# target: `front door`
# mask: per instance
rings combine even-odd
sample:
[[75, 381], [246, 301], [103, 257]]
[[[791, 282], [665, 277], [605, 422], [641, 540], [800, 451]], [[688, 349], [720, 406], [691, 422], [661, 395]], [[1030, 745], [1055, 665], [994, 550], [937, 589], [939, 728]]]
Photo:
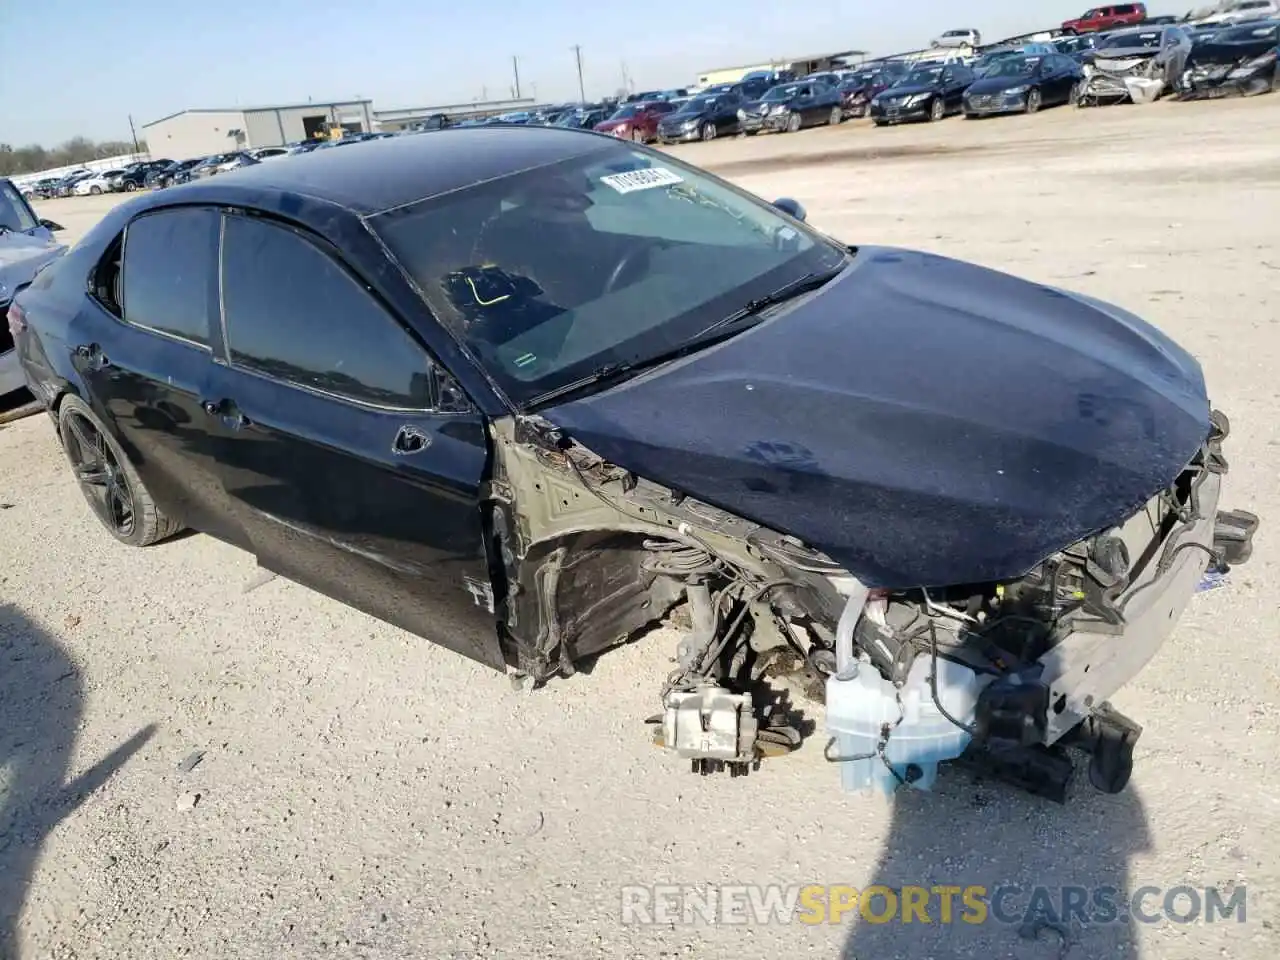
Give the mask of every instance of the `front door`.
[[341, 264], [334, 252], [309, 235], [275, 223], [228, 214], [224, 218], [222, 254], [223, 340], [205, 403], [205, 415], [220, 433], [223, 483], [251, 539], [260, 564], [302, 584], [493, 667], [502, 668], [479, 497], [489, 462], [484, 418], [462, 399], [418, 342]]

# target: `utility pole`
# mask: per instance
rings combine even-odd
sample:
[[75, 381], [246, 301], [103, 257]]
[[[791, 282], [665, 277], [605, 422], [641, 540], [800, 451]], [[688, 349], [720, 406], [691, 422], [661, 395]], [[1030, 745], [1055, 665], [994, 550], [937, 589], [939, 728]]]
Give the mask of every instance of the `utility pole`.
[[585, 95], [583, 79], [581, 56], [581, 49], [580, 45], [574, 45], [572, 48], [575, 54], [580, 98], [580, 102], [585, 102]]
[[134, 148], [134, 153], [136, 154], [140, 152], [134, 124], [131, 114], [128, 115], [128, 119], [131, 131], [131, 136]]
[[513, 99], [520, 99], [521, 95], [520, 80], [518, 64], [518, 58], [513, 55], [512, 60], [514, 83], [514, 94]]

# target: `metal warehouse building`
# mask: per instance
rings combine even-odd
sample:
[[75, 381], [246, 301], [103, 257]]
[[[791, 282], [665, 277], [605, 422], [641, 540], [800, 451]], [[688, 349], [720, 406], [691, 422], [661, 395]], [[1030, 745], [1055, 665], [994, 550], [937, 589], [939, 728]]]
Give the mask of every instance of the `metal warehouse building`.
[[151, 156], [181, 160], [240, 149], [278, 146], [306, 139], [337, 123], [351, 132], [370, 132], [373, 128], [373, 115], [370, 99], [328, 102], [185, 110], [143, 125], [142, 130]]

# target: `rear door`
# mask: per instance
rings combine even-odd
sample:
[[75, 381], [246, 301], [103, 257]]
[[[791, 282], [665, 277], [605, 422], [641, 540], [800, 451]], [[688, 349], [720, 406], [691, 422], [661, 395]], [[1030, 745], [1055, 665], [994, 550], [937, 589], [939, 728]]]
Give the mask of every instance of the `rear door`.
[[116, 435], [161, 511], [187, 525], [244, 547], [243, 530], [235, 522], [219, 480], [212, 437], [200, 404], [212, 368], [211, 340], [216, 314], [216, 278], [219, 213], [211, 208], [189, 207], [146, 213], [130, 222], [121, 236], [110, 245], [89, 278], [82, 304], [67, 326], [66, 342], [85, 391], [84, 397]]
[[220, 431], [222, 481], [261, 565], [327, 595], [493, 667], [502, 668], [479, 495], [489, 467], [486, 423], [420, 344], [324, 242], [289, 225], [228, 213], [223, 220], [221, 268], [222, 343], [205, 409], [208, 420]]

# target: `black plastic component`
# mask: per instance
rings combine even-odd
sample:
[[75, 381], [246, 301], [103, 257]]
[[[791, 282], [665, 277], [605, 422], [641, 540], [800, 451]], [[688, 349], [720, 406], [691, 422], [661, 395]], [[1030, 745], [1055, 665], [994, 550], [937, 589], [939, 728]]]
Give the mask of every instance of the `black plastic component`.
[[961, 759], [961, 764], [979, 773], [995, 777], [1021, 787], [1034, 795], [1043, 797], [1057, 803], [1064, 803], [1074, 772], [1074, 766], [1066, 751], [1058, 747], [1006, 745], [998, 747], [978, 748], [965, 753]]
[[1142, 732], [1142, 727], [1116, 710], [1108, 703], [1103, 703], [1063, 741], [1092, 755], [1089, 770], [1089, 779], [1093, 786], [1102, 792], [1114, 794], [1122, 792], [1129, 780], [1133, 769], [1133, 749]]
[[976, 709], [975, 722], [976, 740], [988, 742], [992, 749], [1000, 749], [1002, 744], [1019, 747], [1028, 747], [1043, 740], [1046, 728], [1049, 699], [1049, 687], [1038, 681], [1015, 682], [1002, 678], [991, 683], [981, 692]]
[[1237, 510], [1235, 511], [1219, 511], [1216, 516], [1213, 547], [1217, 554], [1226, 565], [1232, 566], [1246, 562], [1251, 557], [1253, 536], [1259, 525], [1259, 517], [1247, 511]]

